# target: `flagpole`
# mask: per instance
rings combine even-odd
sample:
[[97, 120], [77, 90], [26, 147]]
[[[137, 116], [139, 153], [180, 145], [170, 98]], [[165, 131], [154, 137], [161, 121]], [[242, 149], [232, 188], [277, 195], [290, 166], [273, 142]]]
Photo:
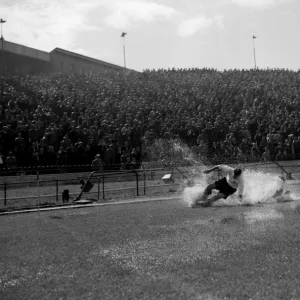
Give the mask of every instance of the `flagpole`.
[[255, 45], [254, 41], [256, 37], [253, 35], [253, 47], [254, 61], [254, 65], [256, 71], [256, 56], [255, 49]]

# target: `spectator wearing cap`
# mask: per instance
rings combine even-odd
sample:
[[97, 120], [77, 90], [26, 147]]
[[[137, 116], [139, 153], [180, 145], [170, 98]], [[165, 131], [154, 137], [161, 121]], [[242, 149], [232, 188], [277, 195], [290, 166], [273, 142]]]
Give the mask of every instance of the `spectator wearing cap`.
[[102, 161], [101, 156], [102, 155], [98, 154], [94, 157], [96, 158], [92, 161], [92, 165], [93, 169], [97, 170], [100, 171], [98, 170], [103, 170], [104, 164], [103, 159]]
[[54, 151], [54, 147], [51, 145], [50, 144], [48, 151], [45, 153], [45, 157], [46, 165], [51, 166], [55, 166], [57, 163], [57, 156], [55, 152]]
[[[70, 139], [71, 143], [75, 144], [78, 140], [79, 137], [77, 129], [75, 126], [75, 123], [72, 123], [71, 126], [68, 131], [68, 138]], [[78, 128], [80, 128], [79, 126]]]
[[4, 156], [0, 150], [0, 171], [2, 171], [7, 168], [6, 161], [6, 160]]
[[259, 140], [259, 148], [261, 153], [263, 153], [265, 150], [266, 145], [267, 147], [267, 139], [266, 134], [262, 134], [259, 139], [256, 139], [258, 143]]
[[62, 148], [66, 149], [71, 146], [71, 141], [69, 140], [67, 135], [66, 134], [63, 138], [63, 139], [60, 144], [60, 147], [64, 147]]
[[48, 165], [46, 153], [48, 150], [47, 148], [46, 151], [44, 147], [42, 147], [39, 149], [38, 156], [39, 166], [46, 166]]
[[15, 156], [14, 156], [12, 151], [9, 151], [9, 153], [7, 157], [6, 158], [6, 162], [5, 160], [7, 168], [10, 169], [15, 168], [17, 165], [17, 161]]
[[104, 161], [108, 168], [111, 170], [115, 167], [115, 150], [113, 149], [113, 145], [111, 144], [110, 143], [108, 149], [106, 149], [104, 156]]
[[258, 145], [257, 147], [257, 143], [252, 143], [252, 146], [250, 152], [251, 160], [254, 161], [259, 161], [261, 157], [261, 155]]
[[121, 165], [120, 169], [122, 170], [126, 170], [127, 166], [126, 168], [127, 158], [127, 156], [125, 150], [123, 149], [121, 153], [120, 162]]
[[[66, 165], [70, 166], [75, 165], [80, 165], [81, 163], [78, 158], [79, 155], [78, 154], [76, 151], [75, 147], [72, 145], [66, 149], [65, 152], [67, 154], [66, 157]], [[82, 160], [82, 157], [81, 158]]]
[[292, 151], [295, 156], [295, 159], [299, 159], [300, 157], [300, 136], [296, 137], [293, 141], [292, 146], [293, 151]]
[[48, 140], [49, 146], [54, 146], [52, 147], [57, 148], [58, 144], [58, 137], [56, 132], [55, 132], [56, 130], [52, 127], [51, 127], [49, 132], [48, 135]]
[[62, 147], [61, 147], [58, 152], [57, 155], [57, 165], [63, 166], [64, 165], [68, 165], [68, 155], [66, 150]]
[[288, 159], [292, 159], [294, 158], [293, 145], [293, 141], [294, 137], [293, 134], [289, 134], [288, 138], [286, 139], [284, 143], [284, 147], [286, 148], [287, 152]]
[[286, 159], [285, 155], [282, 149], [279, 149], [276, 155], [276, 156], [275, 160], [278, 161], [282, 161]]
[[25, 146], [25, 141], [21, 134], [21, 132], [19, 132], [18, 135], [15, 140], [15, 152], [18, 165], [22, 166], [24, 162]]
[[9, 151], [13, 151], [14, 150], [15, 142], [15, 138], [11, 130], [9, 125], [5, 126], [3, 128], [2, 136], [4, 144], [3, 142], [3, 144], [5, 148], [3, 150], [3, 154], [6, 155], [7, 155]]
[[137, 149], [135, 148], [133, 148], [131, 154], [131, 159], [134, 169], [140, 168], [139, 167], [139, 156], [137, 152]]
[[93, 158], [94, 157], [96, 157], [93, 154], [93, 152], [90, 146], [91, 145], [86, 145], [84, 152], [84, 159], [83, 164], [86, 165], [90, 164], [90, 163]]
[[250, 149], [249, 143], [248, 143], [246, 138], [245, 138], [243, 139], [242, 140], [242, 141], [239, 147], [244, 155], [247, 157], [249, 155]]
[[43, 151], [48, 151], [49, 145], [49, 137], [48, 133], [45, 133], [45, 134], [41, 140], [40, 143], [41, 147], [45, 150]]

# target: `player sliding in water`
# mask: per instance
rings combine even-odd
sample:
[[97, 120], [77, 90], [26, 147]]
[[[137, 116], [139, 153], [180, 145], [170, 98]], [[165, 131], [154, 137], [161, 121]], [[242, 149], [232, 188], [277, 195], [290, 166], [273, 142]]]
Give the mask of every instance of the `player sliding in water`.
[[[204, 191], [202, 195], [193, 202], [190, 207], [204, 206], [206, 207], [211, 206], [212, 203], [220, 199], [224, 199], [238, 191], [239, 204], [242, 202], [244, 183], [242, 171], [240, 168], [233, 168], [226, 165], [218, 165], [210, 169], [204, 171], [205, 174], [208, 174], [214, 171], [221, 171], [228, 174], [227, 176], [207, 186]], [[214, 189], [219, 191], [218, 194], [209, 198], [209, 194], [210, 195]]]

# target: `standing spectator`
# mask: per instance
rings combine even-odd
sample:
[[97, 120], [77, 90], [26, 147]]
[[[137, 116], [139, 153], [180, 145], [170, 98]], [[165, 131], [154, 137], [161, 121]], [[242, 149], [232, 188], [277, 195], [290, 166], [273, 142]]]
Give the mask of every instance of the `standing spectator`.
[[6, 164], [8, 169], [11, 169], [16, 167], [17, 165], [17, 161], [15, 156], [14, 156], [12, 151], [9, 151], [9, 153], [7, 157], [6, 158]]
[[49, 145], [49, 141], [48, 137], [49, 137], [48, 133], [45, 133], [45, 134], [41, 140], [41, 147], [45, 150], [43, 151], [48, 151]]
[[293, 152], [295, 156], [295, 159], [299, 159], [300, 157], [300, 136], [297, 137], [297, 138], [293, 140], [292, 146], [293, 148]]
[[57, 162], [57, 157], [55, 152], [54, 151], [54, 147], [50, 145], [48, 150], [45, 154], [45, 159], [48, 166], [55, 166]]
[[[41, 147], [39, 150], [38, 156], [39, 166], [46, 166], [48, 165], [47, 158], [45, 151], [45, 148]], [[48, 151], [47, 149], [46, 151]]]
[[283, 151], [282, 150], [281, 148], [277, 153], [276, 156], [275, 160], [277, 161], [281, 161], [285, 159], [285, 156]]
[[71, 141], [67, 138], [69, 137], [65, 136], [64, 137], [60, 144], [60, 147], [64, 147], [62, 148], [66, 149], [71, 146]]
[[84, 164], [89, 164], [93, 158], [94, 157], [96, 156], [93, 156], [93, 152], [90, 147], [90, 145], [88, 145], [85, 147], [85, 151], [84, 155], [85, 159]]
[[0, 171], [4, 171], [2, 170], [6, 169], [7, 165], [6, 167], [6, 161], [4, 156], [0, 151]]
[[25, 145], [25, 141], [23, 137], [22, 138], [21, 133], [18, 133], [18, 135], [16, 139], [15, 140], [15, 150], [16, 158], [18, 166], [22, 166], [24, 162]]
[[57, 165], [64, 166], [62, 165], [67, 165], [68, 163], [68, 158], [67, 151], [62, 148], [62, 146], [58, 152], [57, 157]]
[[121, 156], [121, 160], [120, 158], [121, 162], [121, 170], [125, 170], [126, 168], [127, 157], [125, 152], [123, 149]]
[[104, 159], [105, 163], [110, 170], [112, 170], [114, 168], [115, 162], [115, 151], [113, 149], [113, 145], [111, 144], [109, 144], [109, 146], [104, 155]]
[[254, 143], [252, 144], [251, 153], [251, 159], [252, 161], [256, 161], [260, 159], [261, 157], [259, 149], [256, 143]]
[[38, 166], [40, 164], [39, 161], [39, 153], [37, 148], [33, 148], [30, 156], [30, 166]]
[[100, 154], [98, 154], [94, 157], [96, 158], [92, 161], [92, 165], [93, 169], [99, 170], [97, 171], [103, 170], [103, 166], [104, 164], [101, 158]]

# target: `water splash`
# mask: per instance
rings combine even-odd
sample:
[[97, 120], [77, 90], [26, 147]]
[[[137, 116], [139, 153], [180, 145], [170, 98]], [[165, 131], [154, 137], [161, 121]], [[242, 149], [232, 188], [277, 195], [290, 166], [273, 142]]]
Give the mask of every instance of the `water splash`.
[[[278, 174], [273, 174], [250, 170], [250, 169], [244, 171], [244, 191], [242, 205], [253, 205], [261, 203], [265, 203], [278, 202], [279, 198], [274, 197], [275, 192], [283, 188], [284, 192], [288, 191], [288, 186], [285, 185], [279, 177]], [[188, 187], [183, 190], [182, 197], [185, 204], [188, 205], [195, 201], [196, 198], [201, 194], [202, 194], [205, 188], [209, 183], [213, 182], [212, 178], [209, 180], [204, 179], [206, 178], [200, 177], [196, 182], [195, 186], [191, 187]], [[236, 192], [234, 195], [230, 196], [226, 199], [221, 199], [213, 205], [230, 206], [235, 205], [239, 205], [238, 200]], [[280, 200], [283, 201], [295, 200], [297, 197], [295, 193], [287, 193], [280, 196]], [[217, 193], [217, 191], [213, 191], [213, 194]]]
[[182, 165], [183, 163], [192, 165], [195, 167], [204, 166], [203, 161], [205, 157], [200, 157], [200, 155], [196, 148], [190, 148], [183, 142], [179, 139], [173, 139], [169, 140], [163, 139], [157, 139], [149, 149], [150, 160], [155, 161], [163, 161], [167, 164], [175, 164]]
[[187, 145], [183, 143], [179, 140], [174, 140], [172, 143], [172, 148], [174, 155], [175, 158], [179, 157], [178, 158], [187, 162], [195, 166], [202, 167], [204, 167], [204, 165], [201, 160], [200, 155], [191, 150]]
[[[168, 158], [169, 157], [173, 164], [187, 162], [190, 166], [188, 177], [196, 184], [191, 187], [185, 187], [182, 193], [182, 197], [185, 204], [188, 205], [192, 203], [201, 195], [208, 184], [218, 180], [218, 175], [216, 171], [208, 175], [203, 175], [203, 171], [207, 169], [206, 164], [206, 157], [202, 157], [195, 149], [189, 147], [177, 138], [172, 140], [160, 140], [158, 144], [159, 153]], [[294, 200], [298, 198], [297, 193], [284, 193], [278, 198], [274, 197], [275, 192], [283, 188], [284, 192], [289, 190], [289, 188], [279, 177], [280, 174], [272, 173], [267, 173], [259, 170], [245, 169], [244, 174], [244, 191], [242, 205], [252, 205], [260, 203], [265, 203]], [[213, 205], [237, 205], [239, 204], [236, 193], [226, 199], [221, 199]], [[182, 185], [186, 185], [189, 180], [186, 180]], [[213, 191], [213, 195], [217, 193], [217, 191]]]

